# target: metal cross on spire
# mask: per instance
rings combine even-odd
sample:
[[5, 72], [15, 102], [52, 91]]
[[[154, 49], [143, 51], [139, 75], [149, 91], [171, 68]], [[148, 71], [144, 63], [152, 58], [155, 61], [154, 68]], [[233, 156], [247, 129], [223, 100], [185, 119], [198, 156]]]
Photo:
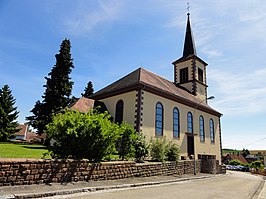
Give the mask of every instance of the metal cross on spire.
[[187, 11], [188, 13], [187, 14], [189, 15], [189, 11], [190, 7], [189, 2], [187, 2]]

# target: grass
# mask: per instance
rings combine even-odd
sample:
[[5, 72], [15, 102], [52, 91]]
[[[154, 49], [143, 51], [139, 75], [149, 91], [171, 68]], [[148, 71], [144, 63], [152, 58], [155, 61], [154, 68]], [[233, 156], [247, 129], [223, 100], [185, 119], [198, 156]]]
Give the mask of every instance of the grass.
[[235, 153], [233, 154], [237, 154], [241, 152], [242, 152], [242, 150], [230, 149], [222, 149], [222, 154], [225, 155], [229, 153], [231, 154]]
[[[22, 144], [4, 143], [0, 143], [0, 158], [43, 158], [43, 154], [47, 152], [49, 152], [48, 151], [45, 146], [41, 145], [37, 145], [31, 144], [33, 145]], [[50, 158], [50, 156], [46, 156], [46, 158]]]

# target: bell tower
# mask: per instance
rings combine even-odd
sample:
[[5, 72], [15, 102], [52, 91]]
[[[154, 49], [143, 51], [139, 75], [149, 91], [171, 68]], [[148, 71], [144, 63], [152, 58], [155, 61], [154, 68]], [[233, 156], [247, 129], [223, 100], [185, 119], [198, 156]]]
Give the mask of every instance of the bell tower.
[[198, 57], [196, 51], [194, 40], [190, 23], [190, 13], [188, 13], [187, 16], [187, 21], [185, 37], [183, 52], [183, 56], [177, 60], [172, 63], [174, 66], [174, 82], [177, 86], [182, 88], [186, 90], [197, 97], [201, 100], [203, 100], [207, 98], [207, 94], [206, 73], [206, 67], [208, 64]]

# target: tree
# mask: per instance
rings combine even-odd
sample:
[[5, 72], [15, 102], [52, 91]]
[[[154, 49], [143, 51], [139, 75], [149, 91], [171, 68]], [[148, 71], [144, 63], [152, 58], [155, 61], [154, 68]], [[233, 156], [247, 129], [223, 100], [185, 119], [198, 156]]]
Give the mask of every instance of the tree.
[[109, 159], [111, 155], [116, 152], [115, 146], [115, 142], [119, 136], [120, 132], [118, 125], [113, 123], [109, 120], [110, 116], [107, 112], [98, 114], [96, 110], [88, 112], [86, 114], [75, 111], [67, 110], [63, 113], [59, 113], [54, 116], [52, 122], [47, 125], [47, 129], [48, 139], [52, 139], [56, 142], [48, 148], [51, 153], [51, 156], [57, 158], [69, 158], [80, 159], [85, 158], [97, 162], [104, 159]]
[[14, 107], [16, 101], [12, 95], [11, 91], [8, 85], [4, 85], [2, 89], [0, 89], [0, 141], [7, 141], [7, 139], [11, 137], [13, 133], [14, 133], [20, 130], [18, 129], [17, 128], [18, 124], [16, 120], [18, 116], [19, 112], [17, 111], [17, 107]]
[[84, 93], [80, 94], [84, 97], [90, 98], [88, 97], [93, 94], [94, 91], [92, 82], [90, 80], [87, 84], [87, 86], [84, 90]]
[[70, 97], [72, 89], [73, 83], [70, 79], [70, 74], [73, 68], [74, 68], [70, 52], [71, 45], [69, 39], [64, 39], [61, 44], [59, 52], [60, 53], [55, 55], [56, 59], [56, 63], [47, 77], [45, 77], [46, 81], [46, 85], [43, 85], [46, 89], [43, 96], [43, 102], [37, 101], [34, 107], [31, 111], [33, 115], [26, 118], [29, 122], [30, 125], [37, 129], [39, 134], [43, 133], [46, 125], [52, 121], [52, 115], [66, 107], [70, 103], [71, 99]]
[[245, 158], [246, 158], [246, 156], [250, 155], [250, 153], [248, 149], [244, 149], [244, 147], [240, 154]]

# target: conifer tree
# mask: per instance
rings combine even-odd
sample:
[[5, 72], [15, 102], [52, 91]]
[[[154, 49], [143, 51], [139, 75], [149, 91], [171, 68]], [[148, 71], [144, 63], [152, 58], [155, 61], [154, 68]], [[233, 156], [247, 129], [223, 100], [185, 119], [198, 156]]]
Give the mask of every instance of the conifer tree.
[[80, 94], [84, 97], [88, 97], [87, 98], [91, 95], [92, 95], [94, 91], [92, 82], [90, 80], [87, 84], [87, 86], [84, 90], [84, 93]]
[[34, 107], [31, 111], [33, 114], [33, 116], [26, 117], [30, 125], [37, 129], [39, 134], [43, 133], [46, 125], [52, 121], [52, 114], [57, 112], [61, 110], [66, 107], [70, 102], [71, 98], [70, 97], [72, 90], [73, 82], [71, 81], [70, 74], [73, 68], [74, 68], [73, 64], [70, 51], [71, 47], [70, 40], [66, 39], [62, 41], [60, 48], [59, 53], [55, 55], [56, 59], [56, 63], [47, 77], [45, 77], [46, 81], [46, 85], [44, 85], [45, 89], [44, 95], [42, 96], [43, 102], [37, 101]]
[[18, 116], [19, 112], [17, 111], [17, 107], [14, 107], [16, 101], [12, 95], [11, 91], [8, 85], [4, 85], [2, 89], [0, 89], [0, 141], [7, 141], [7, 139], [11, 137], [13, 133], [14, 133], [20, 130], [18, 128], [17, 130], [18, 123], [16, 120]]

